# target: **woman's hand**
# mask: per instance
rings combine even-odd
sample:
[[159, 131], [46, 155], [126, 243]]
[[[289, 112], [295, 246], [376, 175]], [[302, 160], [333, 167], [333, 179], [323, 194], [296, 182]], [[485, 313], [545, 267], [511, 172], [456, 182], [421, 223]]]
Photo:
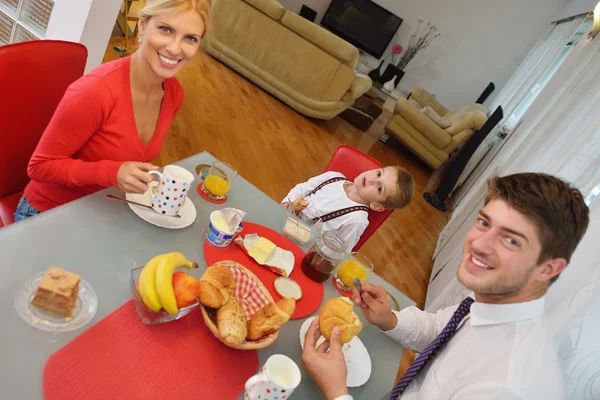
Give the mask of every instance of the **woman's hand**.
[[368, 321], [383, 331], [388, 331], [396, 327], [398, 322], [396, 316], [392, 311], [386, 296], [386, 292], [383, 287], [374, 285], [361, 281], [362, 285], [362, 296], [354, 287], [352, 299], [355, 305], [359, 307]]
[[348, 393], [346, 385], [347, 368], [340, 340], [341, 335], [341, 331], [339, 327], [334, 327], [330, 341], [325, 341], [317, 349], [316, 344], [321, 335], [318, 326], [318, 315], [311, 324], [305, 336], [304, 347], [302, 354], [302, 364], [322, 393], [327, 400], [331, 400]]
[[124, 162], [119, 169], [117, 177], [118, 187], [126, 193], [143, 194], [148, 190], [148, 183], [152, 182], [153, 176], [147, 172], [149, 171], [156, 170], [159, 168], [149, 163], [137, 162]]

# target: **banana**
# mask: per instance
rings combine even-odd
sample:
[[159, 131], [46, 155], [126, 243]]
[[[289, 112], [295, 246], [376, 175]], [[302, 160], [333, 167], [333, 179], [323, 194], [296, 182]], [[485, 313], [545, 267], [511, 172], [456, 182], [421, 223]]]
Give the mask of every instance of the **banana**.
[[159, 301], [156, 289], [156, 272], [159, 264], [169, 253], [159, 255], [153, 258], [145, 265], [140, 274], [139, 281], [139, 293], [145, 305], [153, 311], [158, 312], [162, 307]]
[[169, 253], [160, 260], [157, 268], [155, 282], [156, 292], [161, 305], [169, 314], [173, 315], [177, 314], [178, 309], [172, 283], [172, 276], [175, 270], [180, 267], [190, 269], [198, 267], [198, 264], [188, 261], [182, 253], [178, 252]]

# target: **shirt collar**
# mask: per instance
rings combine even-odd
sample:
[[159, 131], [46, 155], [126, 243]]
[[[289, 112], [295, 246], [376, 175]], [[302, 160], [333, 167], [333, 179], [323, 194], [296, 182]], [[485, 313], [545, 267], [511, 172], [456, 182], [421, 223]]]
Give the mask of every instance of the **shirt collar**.
[[[470, 322], [472, 326], [481, 326], [519, 322], [539, 317], [544, 314], [545, 300], [545, 295], [539, 298], [528, 302], [507, 304], [492, 304], [475, 302], [471, 305], [470, 314]], [[469, 296], [474, 298], [474, 294]]]

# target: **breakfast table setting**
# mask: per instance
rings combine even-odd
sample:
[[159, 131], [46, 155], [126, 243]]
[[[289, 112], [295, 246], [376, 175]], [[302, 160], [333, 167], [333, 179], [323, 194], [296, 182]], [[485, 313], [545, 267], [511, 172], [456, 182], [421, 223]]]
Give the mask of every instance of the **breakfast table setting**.
[[0, 317], [3, 321], [0, 372], [3, 399], [183, 399], [322, 399], [318, 389], [302, 367], [301, 358], [304, 337], [313, 318], [320, 313], [322, 335], [325, 308], [346, 309], [356, 330], [343, 346], [348, 371], [347, 386], [354, 399], [385, 399], [393, 386], [404, 348], [366, 321], [361, 312], [348, 301], [353, 286], [361, 280], [384, 287], [393, 310], [416, 305], [413, 301], [375, 273], [372, 263], [361, 253], [345, 254], [329, 232], [321, 232], [319, 221], [302, 221], [235, 172], [235, 168], [205, 151], [153, 172], [155, 179], [144, 194], [125, 194], [112, 187], [0, 229]]

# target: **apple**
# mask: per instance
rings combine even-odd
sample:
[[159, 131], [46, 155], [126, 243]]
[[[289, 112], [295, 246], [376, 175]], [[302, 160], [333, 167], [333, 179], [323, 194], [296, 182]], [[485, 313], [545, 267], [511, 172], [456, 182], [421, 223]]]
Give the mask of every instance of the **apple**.
[[184, 272], [174, 272], [172, 279], [172, 283], [178, 309], [179, 308], [183, 308], [195, 303], [199, 294], [200, 286], [198, 280]]

